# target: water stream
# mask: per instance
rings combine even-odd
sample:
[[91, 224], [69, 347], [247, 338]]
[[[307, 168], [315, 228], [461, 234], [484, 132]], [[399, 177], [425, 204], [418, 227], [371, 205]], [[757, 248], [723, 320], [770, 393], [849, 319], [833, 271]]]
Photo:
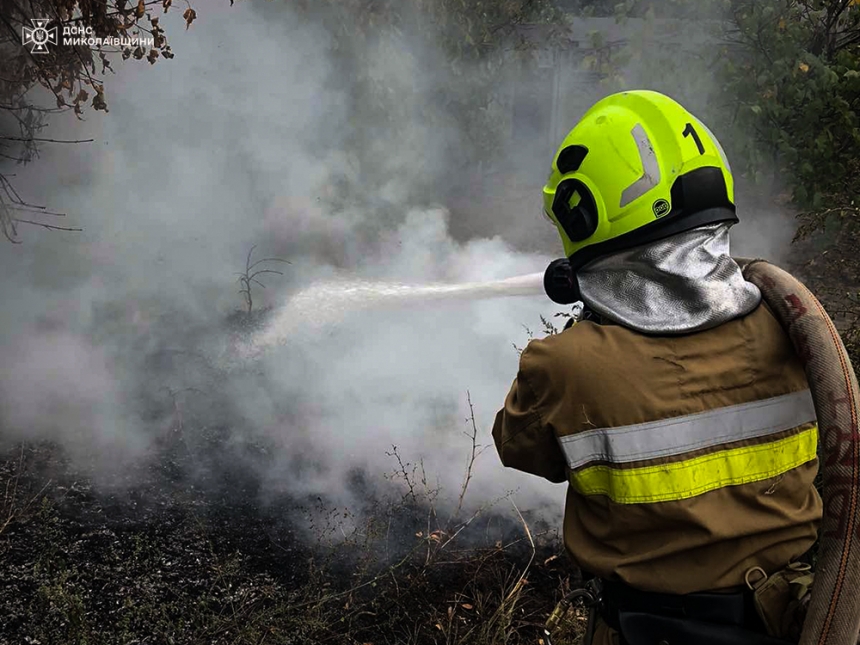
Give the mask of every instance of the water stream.
[[265, 329], [257, 333], [241, 351], [244, 356], [250, 358], [268, 349], [285, 343], [299, 331], [318, 329], [341, 320], [350, 313], [362, 310], [421, 305], [442, 300], [471, 300], [517, 296], [534, 296], [543, 294], [543, 271], [495, 281], [454, 284], [438, 283], [421, 285], [353, 280], [342, 281], [338, 280], [320, 282], [294, 294], [286, 304], [275, 313]]

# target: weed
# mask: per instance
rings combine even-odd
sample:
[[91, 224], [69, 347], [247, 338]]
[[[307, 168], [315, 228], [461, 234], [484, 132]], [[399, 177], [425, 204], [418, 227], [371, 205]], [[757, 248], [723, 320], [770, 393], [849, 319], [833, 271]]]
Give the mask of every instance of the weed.
[[251, 257], [256, 246], [253, 246], [250, 250], [247, 257], [245, 271], [237, 274], [239, 276], [238, 280], [242, 288], [239, 292], [244, 297], [247, 307], [247, 314], [251, 314], [253, 305], [252, 292], [252, 283], [264, 288], [266, 286], [256, 277], [264, 274], [273, 274], [284, 275], [279, 271], [271, 269], [255, 269], [261, 264], [267, 262], [279, 262], [287, 264], [291, 264], [289, 261], [278, 258], [263, 258], [251, 264]]

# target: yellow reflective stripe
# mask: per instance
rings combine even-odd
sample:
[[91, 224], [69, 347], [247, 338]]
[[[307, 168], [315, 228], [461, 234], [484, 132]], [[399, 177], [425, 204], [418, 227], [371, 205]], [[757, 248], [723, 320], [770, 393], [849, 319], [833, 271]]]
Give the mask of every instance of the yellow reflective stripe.
[[817, 456], [818, 434], [817, 424], [800, 433], [768, 443], [725, 450], [678, 462], [627, 469], [619, 469], [604, 465], [592, 466], [571, 473], [570, 484], [582, 495], [606, 495], [614, 502], [622, 504], [646, 503], [686, 499], [723, 487], [756, 482], [777, 476], [812, 460]]

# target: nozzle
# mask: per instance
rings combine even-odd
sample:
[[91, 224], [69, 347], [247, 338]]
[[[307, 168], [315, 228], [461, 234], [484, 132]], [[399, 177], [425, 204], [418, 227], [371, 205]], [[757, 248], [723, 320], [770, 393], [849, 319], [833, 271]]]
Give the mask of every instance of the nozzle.
[[549, 298], [557, 304], [568, 305], [580, 300], [578, 286], [575, 274], [567, 258], [561, 258], [550, 263], [544, 274], [544, 289]]

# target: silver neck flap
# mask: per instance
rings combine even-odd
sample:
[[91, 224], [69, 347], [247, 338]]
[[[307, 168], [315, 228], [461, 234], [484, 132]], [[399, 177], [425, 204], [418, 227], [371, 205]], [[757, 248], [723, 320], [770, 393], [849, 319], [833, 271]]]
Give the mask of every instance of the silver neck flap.
[[621, 325], [648, 334], [682, 334], [708, 329], [749, 313], [760, 304], [761, 294], [757, 287], [744, 279], [740, 268], [729, 254], [729, 224], [721, 223], [701, 227], [660, 240], [597, 259], [579, 270], [577, 274], [582, 300], [595, 312]]

